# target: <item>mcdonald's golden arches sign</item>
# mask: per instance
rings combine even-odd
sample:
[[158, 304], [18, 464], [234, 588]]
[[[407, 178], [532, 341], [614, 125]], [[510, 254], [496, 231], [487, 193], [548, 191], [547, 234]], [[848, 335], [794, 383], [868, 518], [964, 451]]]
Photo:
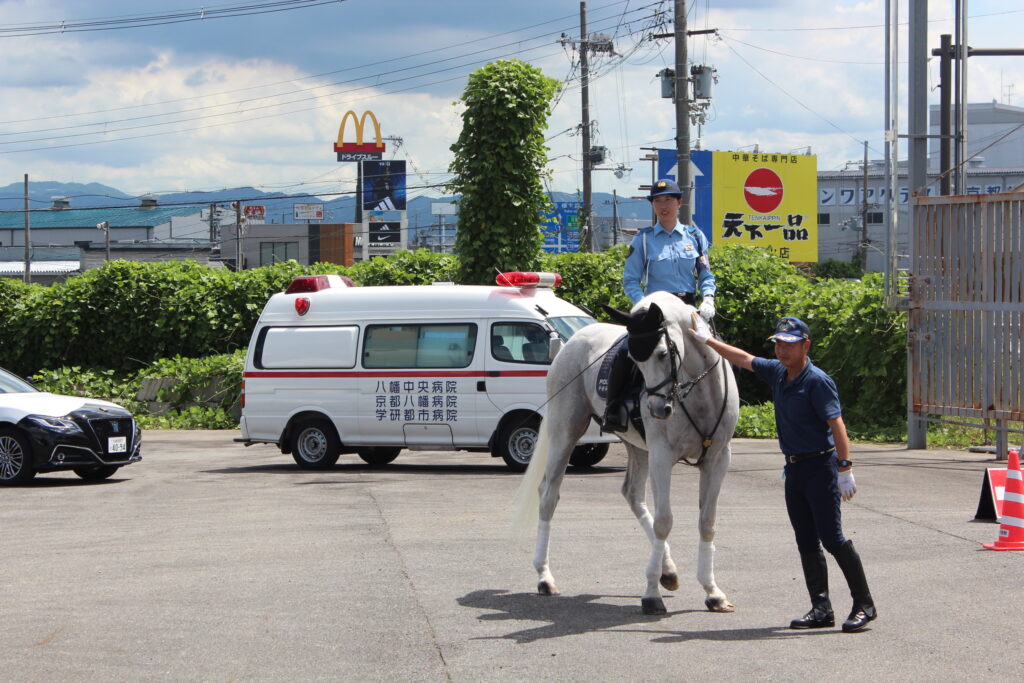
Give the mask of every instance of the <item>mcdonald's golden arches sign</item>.
[[[334, 146], [338, 161], [355, 161], [380, 160], [385, 149], [379, 123], [372, 111], [367, 110], [358, 118], [354, 111], [350, 110], [343, 115], [339, 128], [336, 142]], [[355, 132], [355, 142], [345, 142], [346, 125], [350, 118]], [[366, 142], [365, 138], [367, 118], [372, 122], [375, 142]]]

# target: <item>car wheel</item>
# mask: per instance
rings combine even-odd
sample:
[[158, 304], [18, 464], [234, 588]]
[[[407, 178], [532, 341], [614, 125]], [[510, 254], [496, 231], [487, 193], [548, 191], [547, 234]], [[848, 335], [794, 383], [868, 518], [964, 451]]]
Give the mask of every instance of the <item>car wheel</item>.
[[376, 467], [384, 466], [393, 461], [397, 458], [401, 450], [399, 447], [371, 447], [369, 448], [362, 448], [357, 451], [358, 456], [369, 465]]
[[121, 466], [96, 466], [94, 467], [78, 467], [73, 470], [82, 480], [90, 482], [95, 482], [107, 479], [113, 475]]
[[609, 450], [609, 443], [601, 443], [599, 444], [586, 444], [577, 446], [572, 453], [569, 461], [572, 466], [583, 467], [592, 467], [601, 461], [607, 454]]
[[333, 425], [326, 420], [317, 418], [304, 420], [296, 424], [291, 433], [291, 452], [296, 463], [300, 468], [308, 470], [322, 470], [329, 469], [335, 465], [340, 455], [340, 443]]
[[534, 415], [524, 419], [513, 415], [500, 430], [495, 443], [495, 454], [500, 456], [511, 470], [515, 472], [524, 472], [528, 466], [537, 442], [540, 423], [540, 418]]
[[6, 428], [0, 430], [0, 485], [16, 485], [24, 483], [32, 479], [36, 473], [28, 440], [18, 431]]

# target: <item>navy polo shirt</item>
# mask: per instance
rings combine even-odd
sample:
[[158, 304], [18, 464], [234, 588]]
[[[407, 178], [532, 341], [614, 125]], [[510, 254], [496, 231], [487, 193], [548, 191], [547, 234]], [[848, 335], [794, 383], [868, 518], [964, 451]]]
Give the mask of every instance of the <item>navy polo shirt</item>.
[[755, 357], [752, 363], [752, 369], [757, 376], [771, 386], [775, 408], [776, 423], [781, 450], [786, 456], [825, 450], [834, 447], [834, 439], [827, 421], [842, 415], [836, 384], [825, 372], [815, 366], [809, 358], [803, 370], [792, 382], [786, 381], [787, 371], [779, 360]]

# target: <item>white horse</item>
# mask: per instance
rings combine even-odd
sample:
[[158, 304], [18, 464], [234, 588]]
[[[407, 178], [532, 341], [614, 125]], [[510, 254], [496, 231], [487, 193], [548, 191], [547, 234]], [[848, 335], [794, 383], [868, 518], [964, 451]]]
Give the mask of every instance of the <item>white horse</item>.
[[[731, 457], [730, 444], [740, 409], [735, 378], [729, 365], [715, 351], [694, 339], [688, 330], [696, 324], [695, 309], [667, 292], [654, 292], [637, 303], [629, 314], [608, 309], [624, 326], [596, 323], [575, 333], [556, 356], [546, 380], [549, 401], [536, 448], [517, 495], [517, 513], [521, 523], [539, 511], [534, 563], [539, 579], [538, 592], [545, 595], [559, 595], [548, 561], [551, 522], [559, 497], [559, 490], [572, 450], [594, 416], [604, 415], [605, 400], [599, 397], [596, 387], [601, 358], [626, 331], [630, 355], [637, 364], [645, 382], [641, 403], [646, 439], [631, 425], [621, 436], [628, 454], [628, 465], [622, 493], [652, 543], [641, 606], [645, 615], [666, 613], [658, 582], [672, 592], [680, 583], [667, 541], [673, 522], [670, 499], [672, 465], [681, 460], [700, 469], [697, 578], [706, 593], [705, 605], [711, 611], [728, 612], [734, 609], [714, 580], [713, 561], [717, 501]], [[646, 505], [646, 484], [649, 477], [653, 495], [654, 516]]]

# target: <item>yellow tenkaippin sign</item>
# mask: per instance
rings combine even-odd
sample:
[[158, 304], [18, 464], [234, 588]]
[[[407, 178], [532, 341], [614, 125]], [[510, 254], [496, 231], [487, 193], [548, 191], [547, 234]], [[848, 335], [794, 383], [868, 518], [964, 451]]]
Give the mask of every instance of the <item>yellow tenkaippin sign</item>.
[[765, 248], [793, 262], [818, 262], [817, 187], [816, 156], [770, 153], [713, 152], [712, 225], [715, 244], [740, 244]]
[[[354, 111], [350, 110], [343, 115], [334, 148], [338, 156], [338, 161], [351, 161], [380, 160], [385, 149], [378, 120], [372, 111], [367, 110], [358, 118]], [[366, 144], [364, 135], [367, 118], [372, 122], [376, 142]], [[351, 118], [355, 133], [355, 143], [348, 143], [344, 141], [346, 125], [350, 117]]]

